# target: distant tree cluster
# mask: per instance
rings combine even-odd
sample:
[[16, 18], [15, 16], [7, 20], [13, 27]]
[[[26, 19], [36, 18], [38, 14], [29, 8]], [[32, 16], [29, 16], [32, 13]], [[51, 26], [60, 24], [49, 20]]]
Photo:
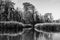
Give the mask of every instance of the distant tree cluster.
[[24, 8], [23, 11], [24, 9], [23, 13], [21, 10], [17, 11], [19, 10], [14, 8], [15, 3], [14, 3], [10, 1], [1, 1], [0, 4], [0, 21], [13, 21], [22, 22], [28, 24], [34, 24], [39, 23], [43, 23], [47, 22], [45, 23], [49, 22], [49, 23], [53, 22], [53, 20], [52, 13], [47, 13], [44, 15], [43, 15], [40, 14], [39, 16], [38, 12], [38, 10], [37, 12], [34, 5], [27, 2], [23, 3]]

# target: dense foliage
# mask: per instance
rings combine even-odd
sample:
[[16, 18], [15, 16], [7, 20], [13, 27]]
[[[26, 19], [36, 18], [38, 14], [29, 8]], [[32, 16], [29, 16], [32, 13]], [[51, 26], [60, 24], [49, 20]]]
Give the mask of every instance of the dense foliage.
[[45, 15], [41, 15], [41, 13], [39, 16], [38, 10], [37, 12], [34, 5], [27, 2], [23, 3], [24, 9], [23, 10], [25, 11], [15, 9], [14, 6], [16, 4], [10, 1], [1, 1], [0, 4], [0, 21], [13, 21], [22, 22], [26, 24], [33, 24], [40, 23], [49, 22], [49, 23], [53, 22], [52, 14], [50, 13], [46, 13]]

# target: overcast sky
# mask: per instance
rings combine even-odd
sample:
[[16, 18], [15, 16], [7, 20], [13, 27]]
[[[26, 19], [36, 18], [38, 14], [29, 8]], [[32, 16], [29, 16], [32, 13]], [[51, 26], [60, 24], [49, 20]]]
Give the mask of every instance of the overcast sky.
[[11, 0], [16, 3], [15, 7], [20, 7], [20, 9], [23, 5], [23, 2], [29, 2], [35, 6], [36, 7], [36, 11], [37, 9], [39, 13], [43, 14], [48, 13], [52, 13], [52, 14], [54, 18], [55, 19], [59, 19], [60, 17], [60, 0]]

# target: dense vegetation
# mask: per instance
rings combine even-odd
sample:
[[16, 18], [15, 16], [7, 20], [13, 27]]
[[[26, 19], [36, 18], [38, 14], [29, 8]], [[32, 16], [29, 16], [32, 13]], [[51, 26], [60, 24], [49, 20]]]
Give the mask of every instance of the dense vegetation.
[[14, 21], [21, 22], [29, 24], [33, 24], [36, 23], [34, 24], [39, 23], [49, 22], [53, 22], [52, 19], [53, 21], [52, 14], [53, 13], [47, 13], [44, 15], [39, 14], [41, 15], [38, 15], [38, 10], [37, 12], [34, 5], [27, 2], [23, 3], [24, 7], [24, 9], [23, 10], [25, 11], [19, 10], [19, 8], [17, 9], [14, 8], [15, 3], [14, 3], [10, 1], [1, 1], [0, 4], [0, 21]]
[[[0, 21], [11, 21], [22, 22], [24, 24], [32, 24], [34, 28], [34, 26], [35, 24], [40, 23], [48, 23], [59, 22], [59, 20], [53, 20], [52, 13], [46, 13], [45, 15], [41, 15], [39, 12], [38, 14], [38, 10], [37, 12], [34, 5], [27, 2], [23, 3], [23, 7], [24, 5], [23, 10], [23, 11], [20, 9], [19, 8], [15, 9], [14, 7], [15, 3], [11, 1], [1, 1], [0, 4]], [[39, 14], [40, 14], [40, 15], [39, 15]]]

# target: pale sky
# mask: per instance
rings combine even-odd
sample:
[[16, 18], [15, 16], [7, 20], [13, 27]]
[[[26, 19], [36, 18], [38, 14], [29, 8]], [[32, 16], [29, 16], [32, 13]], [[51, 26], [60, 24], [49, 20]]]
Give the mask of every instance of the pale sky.
[[21, 7], [19, 8], [23, 7], [23, 3], [25, 2], [29, 2], [35, 6], [37, 11], [43, 15], [43, 14], [48, 13], [52, 13], [54, 19], [60, 19], [60, 0], [11, 0], [16, 3], [15, 7]]

